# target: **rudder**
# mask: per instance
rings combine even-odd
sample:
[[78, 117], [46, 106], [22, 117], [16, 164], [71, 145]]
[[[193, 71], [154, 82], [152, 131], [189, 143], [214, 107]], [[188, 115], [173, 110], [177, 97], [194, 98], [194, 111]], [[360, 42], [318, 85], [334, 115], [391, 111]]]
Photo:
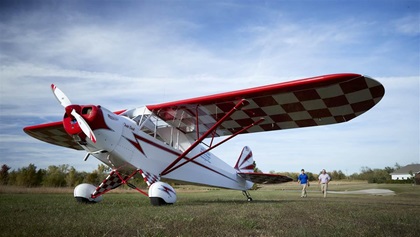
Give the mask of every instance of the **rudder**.
[[254, 172], [254, 167], [255, 167], [252, 153], [251, 149], [247, 146], [245, 146], [242, 151], [240, 155], [234, 168], [240, 172], [244, 172], [245, 173], [250, 172]]

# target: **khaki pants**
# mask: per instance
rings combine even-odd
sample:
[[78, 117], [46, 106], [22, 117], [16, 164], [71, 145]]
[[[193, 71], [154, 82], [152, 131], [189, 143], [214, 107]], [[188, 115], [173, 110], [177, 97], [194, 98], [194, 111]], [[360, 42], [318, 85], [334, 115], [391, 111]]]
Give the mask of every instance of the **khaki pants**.
[[328, 184], [326, 183], [321, 183], [321, 192], [323, 192], [324, 198], [328, 195], [327, 194]]
[[306, 190], [308, 186], [307, 182], [306, 184], [301, 184], [302, 188], [301, 197], [306, 197], [307, 195], [307, 194]]

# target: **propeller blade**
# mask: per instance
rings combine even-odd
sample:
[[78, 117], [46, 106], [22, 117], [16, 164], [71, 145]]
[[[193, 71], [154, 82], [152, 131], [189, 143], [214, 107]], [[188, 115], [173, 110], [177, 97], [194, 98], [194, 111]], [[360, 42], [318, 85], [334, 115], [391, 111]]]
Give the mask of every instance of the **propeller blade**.
[[72, 116], [75, 117], [80, 127], [86, 136], [90, 138], [94, 144], [95, 142], [96, 144], [96, 138], [93, 132], [86, 121], [85, 121], [81, 115], [80, 115], [73, 109], [71, 113]]
[[60, 103], [63, 107], [66, 107], [72, 104], [71, 102], [65, 94], [57, 87], [53, 84], [51, 84], [51, 87], [54, 94], [56, 98]]

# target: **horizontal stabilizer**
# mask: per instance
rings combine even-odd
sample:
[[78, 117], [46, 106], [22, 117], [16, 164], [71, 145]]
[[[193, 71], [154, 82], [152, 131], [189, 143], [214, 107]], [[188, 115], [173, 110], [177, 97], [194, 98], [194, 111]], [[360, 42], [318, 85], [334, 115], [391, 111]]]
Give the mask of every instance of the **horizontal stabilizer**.
[[288, 176], [276, 174], [262, 173], [256, 173], [252, 172], [250, 173], [238, 173], [238, 175], [239, 175], [245, 179], [258, 184], [275, 184], [289, 182], [294, 180]]

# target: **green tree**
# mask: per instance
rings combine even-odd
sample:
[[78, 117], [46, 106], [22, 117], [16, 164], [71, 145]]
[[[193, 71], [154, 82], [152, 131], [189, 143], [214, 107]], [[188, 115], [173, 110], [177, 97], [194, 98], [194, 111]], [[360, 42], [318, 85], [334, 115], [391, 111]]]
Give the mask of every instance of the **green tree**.
[[299, 173], [291, 172], [286, 172], [282, 173], [282, 174], [287, 176], [291, 178], [295, 181], [297, 181], [297, 180]]
[[41, 182], [40, 183], [39, 173], [37, 173], [36, 168], [37, 167], [33, 164], [31, 164], [27, 167], [24, 167], [20, 169], [18, 169], [16, 179], [16, 185], [21, 186], [32, 187], [39, 186]]
[[358, 178], [362, 180], [367, 180], [369, 184], [370, 183], [384, 183], [391, 178], [387, 170], [385, 169], [373, 169], [373, 170], [368, 167], [362, 167], [362, 171], [359, 175]]
[[99, 184], [107, 177], [111, 170], [112, 169], [107, 166], [106, 166], [103, 164], [99, 164], [96, 170], [92, 171], [91, 173], [87, 173], [84, 178], [82, 182], [89, 183], [94, 185], [98, 185]]
[[108, 176], [111, 171], [111, 168], [103, 164], [99, 164], [96, 170], [94, 170], [98, 173], [98, 177], [100, 183], [101, 182]]
[[257, 173], [262, 173], [262, 172], [257, 166], [255, 161], [253, 162], [254, 168], [254, 172]]
[[338, 170], [333, 170], [330, 175], [331, 175], [331, 179], [334, 180], [339, 180], [346, 179], [346, 175], [340, 170], [336, 171]]
[[44, 186], [53, 187], [62, 187], [66, 186], [66, 177], [68, 170], [68, 165], [62, 165], [58, 166], [52, 165], [53, 166], [49, 166], [43, 179], [43, 184]]
[[306, 172], [307, 176], [308, 174], [308, 179], [309, 181], [313, 181], [317, 180], [317, 175], [315, 178], [315, 175], [311, 172]]
[[390, 174], [395, 171], [395, 169], [391, 167], [388, 166], [384, 168], [385, 171], [389, 174]]
[[352, 174], [348, 177], [352, 180], [360, 180], [359, 175], [359, 173], [356, 173], [356, 172]]
[[373, 178], [373, 173], [374, 173], [372, 169], [368, 167], [362, 167], [361, 170], [361, 172], [358, 177], [361, 180], [369, 180], [372, 176]]
[[17, 185], [16, 181], [17, 179], [17, 171], [13, 170], [8, 174], [8, 180], [7, 185]]
[[368, 183], [384, 183], [388, 180], [390, 180], [390, 177], [388, 173], [383, 169], [375, 169], [373, 173], [373, 177], [370, 177], [370, 179], [368, 179]]
[[98, 174], [98, 173], [94, 171], [95, 172], [88, 173], [85, 177], [83, 182], [85, 183], [94, 184], [92, 185], [97, 185], [101, 183], [103, 181], [99, 179]]
[[8, 171], [9, 171], [11, 167], [10, 167], [5, 164], [3, 164], [0, 171], [0, 184], [2, 185], [6, 185], [8, 183], [9, 175]]
[[47, 172], [45, 169], [39, 169], [37, 172], [37, 176], [36, 174], [37, 180], [37, 186], [41, 185], [44, 178]]
[[81, 173], [77, 171], [76, 170], [73, 166], [69, 169], [69, 170], [67, 174], [66, 175], [65, 179], [66, 181], [66, 185], [70, 187], [74, 187], [83, 182], [83, 174], [85, 173]]

